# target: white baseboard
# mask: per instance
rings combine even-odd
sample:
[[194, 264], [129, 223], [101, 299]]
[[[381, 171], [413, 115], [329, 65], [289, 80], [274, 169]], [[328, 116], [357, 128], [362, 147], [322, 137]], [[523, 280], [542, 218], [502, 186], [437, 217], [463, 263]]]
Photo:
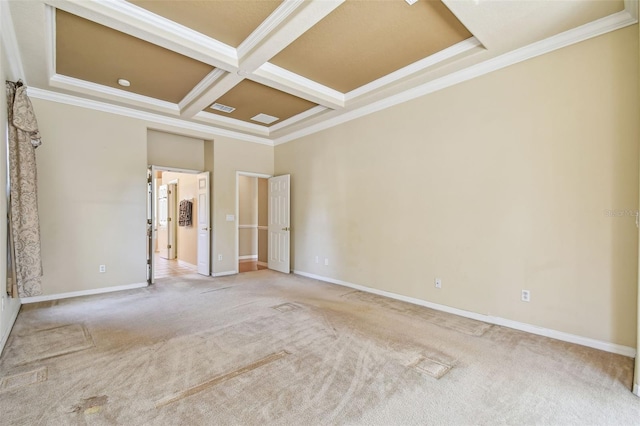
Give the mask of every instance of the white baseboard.
[[17, 308], [14, 313], [9, 320], [10, 325], [9, 326], [6, 330], [5, 334], [0, 341], [0, 355], [2, 355], [3, 351], [8, 340], [9, 336], [16, 321], [19, 313], [20, 311], [20, 307]]
[[633, 394], [640, 397], [640, 385], [638, 383], [634, 383], [633, 388]]
[[239, 260], [257, 260], [258, 256], [256, 255], [243, 255], [238, 257]]
[[549, 329], [498, 317], [481, 314], [434, 303], [419, 299], [351, 283], [344, 281], [313, 274], [297, 270], [293, 270], [295, 274], [323, 281], [356, 289], [362, 291], [414, 304], [480, 321], [510, 328], [585, 346], [633, 358], [636, 356], [636, 349], [629, 347], [580, 336], [555, 330]]
[[213, 273], [212, 276], [215, 277], [221, 277], [230, 275], [234, 275], [238, 273], [237, 271], [225, 271], [223, 272]]
[[137, 283], [125, 285], [86, 290], [71, 292], [40, 296], [22, 298], [21, 300], [23, 304], [35, 303], [39, 302], [57, 300], [75, 297], [107, 293], [140, 288], [146, 287], [149, 285], [145, 282], [143, 283]]

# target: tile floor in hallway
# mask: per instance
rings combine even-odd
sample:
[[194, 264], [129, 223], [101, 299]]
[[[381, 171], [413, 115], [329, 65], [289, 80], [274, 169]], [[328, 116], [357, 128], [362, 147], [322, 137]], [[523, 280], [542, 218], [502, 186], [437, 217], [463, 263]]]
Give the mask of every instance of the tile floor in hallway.
[[184, 275], [197, 273], [197, 269], [195, 265], [190, 264], [177, 259], [173, 259], [171, 260], [162, 258], [157, 252], [154, 257], [154, 276], [156, 279], [161, 278], [172, 277]]

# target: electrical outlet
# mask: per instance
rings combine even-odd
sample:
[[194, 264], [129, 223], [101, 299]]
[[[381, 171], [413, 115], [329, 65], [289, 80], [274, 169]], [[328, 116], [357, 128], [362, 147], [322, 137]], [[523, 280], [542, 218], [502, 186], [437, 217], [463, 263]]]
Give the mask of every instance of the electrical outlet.
[[442, 286], [442, 280], [439, 278], [435, 278], [435, 287], [437, 288], [441, 288]]
[[522, 290], [521, 296], [521, 300], [524, 302], [530, 302], [530, 291], [528, 290]]
[[99, 273], [105, 273], [106, 271], [106, 265], [99, 265]]
[[329, 260], [330, 259], [326, 258], [324, 260], [324, 265], [327, 266], [329, 265]]
[[218, 261], [222, 261], [223, 260], [223, 256], [224, 255], [220, 254], [218, 256]]
[[317, 256], [315, 256], [315, 263], [318, 264], [319, 262], [319, 257]]

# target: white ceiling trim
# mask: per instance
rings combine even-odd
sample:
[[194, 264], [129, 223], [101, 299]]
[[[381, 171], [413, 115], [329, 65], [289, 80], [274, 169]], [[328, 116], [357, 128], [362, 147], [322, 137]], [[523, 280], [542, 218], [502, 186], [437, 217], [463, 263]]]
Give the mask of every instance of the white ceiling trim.
[[241, 58], [249, 54], [249, 52], [261, 42], [298, 8], [304, 3], [304, 0], [284, 0], [280, 6], [247, 37], [237, 48], [237, 56]]
[[467, 39], [423, 59], [415, 62], [370, 83], [364, 85], [345, 94], [345, 100], [348, 102], [360, 96], [394, 83], [399, 80], [438, 64], [444, 61], [482, 46], [479, 40], [474, 37]]
[[45, 3], [73, 14], [128, 34], [213, 66], [229, 70], [235, 70], [239, 64], [236, 49], [210, 37], [122, 0], [101, 1], [97, 0], [45, 0]]
[[273, 28], [268, 34], [264, 34], [263, 39], [256, 43], [253, 49], [244, 56], [239, 57], [240, 64], [239, 66], [244, 75], [255, 70], [273, 57], [289, 45], [341, 5], [345, 0], [318, 0], [314, 1], [304, 1], [295, 10], [287, 20], [282, 21], [281, 25]]
[[30, 97], [55, 102], [71, 105], [104, 112], [142, 120], [148, 122], [160, 124], [180, 129], [198, 132], [213, 136], [222, 136], [255, 143], [272, 146], [273, 142], [267, 138], [242, 133], [188, 121], [178, 118], [170, 117], [126, 107], [114, 105], [103, 102], [87, 99], [71, 95], [59, 93], [32, 87], [29, 87], [27, 92]]
[[245, 121], [212, 113], [207, 111], [200, 111], [192, 118], [205, 121], [211, 124], [216, 125], [235, 128], [240, 131], [253, 132], [265, 136], [269, 136], [269, 128], [265, 126], [253, 123], [245, 122]]
[[264, 84], [282, 91], [308, 100], [333, 109], [342, 109], [345, 105], [345, 96], [343, 93], [328, 87], [309, 79], [268, 62], [266, 62], [253, 73], [250, 78], [255, 81]]
[[79, 79], [58, 74], [54, 74], [49, 80], [49, 84], [54, 87], [71, 91], [90, 96], [97, 96], [108, 99], [112, 101], [123, 102], [128, 104], [150, 109], [160, 112], [173, 115], [179, 115], [179, 108], [177, 104], [134, 93], [124, 90], [98, 84]]
[[2, 45], [5, 51], [9, 68], [7, 78], [12, 79], [22, 79], [25, 84], [28, 83], [25, 79], [25, 75], [18, 43], [15, 34], [15, 30], [8, 2], [4, 1], [0, 1], [0, 26], [1, 32], [0, 36], [2, 40]]
[[557, 35], [515, 50], [469, 67], [365, 106], [333, 117], [319, 123], [274, 139], [274, 145], [279, 145], [335, 126], [358, 118], [457, 84], [558, 49], [637, 23], [639, 19], [626, 9], [616, 13]]
[[205, 91], [211, 87], [214, 83], [225, 75], [227, 71], [217, 68], [215, 68], [200, 81], [179, 103], [180, 110], [184, 109], [187, 105], [194, 101], [198, 98], [203, 95]]
[[291, 117], [279, 123], [269, 127], [269, 131], [271, 135], [271, 133], [291, 125], [295, 123], [318, 114], [329, 109], [320, 105], [319, 105], [308, 110]]
[[198, 113], [215, 102], [226, 93], [242, 81], [245, 78], [234, 73], [228, 73], [224, 72], [221, 78], [214, 81], [196, 98], [190, 103], [181, 109], [181, 115], [186, 118], [194, 117]]

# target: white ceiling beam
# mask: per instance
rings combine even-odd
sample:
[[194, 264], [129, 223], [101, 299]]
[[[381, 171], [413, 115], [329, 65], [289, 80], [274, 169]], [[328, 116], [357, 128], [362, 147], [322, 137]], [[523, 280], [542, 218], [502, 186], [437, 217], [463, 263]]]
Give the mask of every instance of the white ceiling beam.
[[270, 59], [342, 4], [346, 0], [316, 0], [312, 1], [296, 0], [285, 0], [238, 48], [239, 66], [227, 70], [234, 74], [223, 79], [217, 78], [207, 82], [207, 77], [190, 92], [180, 104], [182, 117], [194, 117], [202, 108], [206, 108], [231, 89], [243, 79], [248, 77], [255, 81], [324, 106], [335, 109], [344, 107], [344, 95], [312, 81], [267, 63]]
[[236, 71], [238, 64], [238, 58], [236, 49], [210, 37], [122, 0], [101, 1], [97, 0], [44, 0], [44, 3], [81, 17], [152, 43], [210, 65], [230, 71]]
[[[346, 0], [316, 0], [312, 1], [290, 0], [284, 2], [281, 6], [240, 45], [238, 49], [239, 65], [241, 72], [246, 74], [254, 71], [264, 64], [341, 5]], [[287, 20], [281, 17], [286, 14]]]
[[267, 62], [260, 67], [251, 74], [250, 79], [260, 83], [277, 89], [290, 94], [313, 102], [325, 107], [335, 109], [342, 109], [345, 105], [345, 95], [341, 92], [335, 90], [282, 68]]
[[212, 104], [218, 99], [234, 87], [245, 78], [235, 73], [225, 73], [223, 76], [212, 81], [209, 85], [199, 89], [199, 93], [189, 102], [180, 102], [181, 106], [181, 116], [185, 118], [191, 118]]

